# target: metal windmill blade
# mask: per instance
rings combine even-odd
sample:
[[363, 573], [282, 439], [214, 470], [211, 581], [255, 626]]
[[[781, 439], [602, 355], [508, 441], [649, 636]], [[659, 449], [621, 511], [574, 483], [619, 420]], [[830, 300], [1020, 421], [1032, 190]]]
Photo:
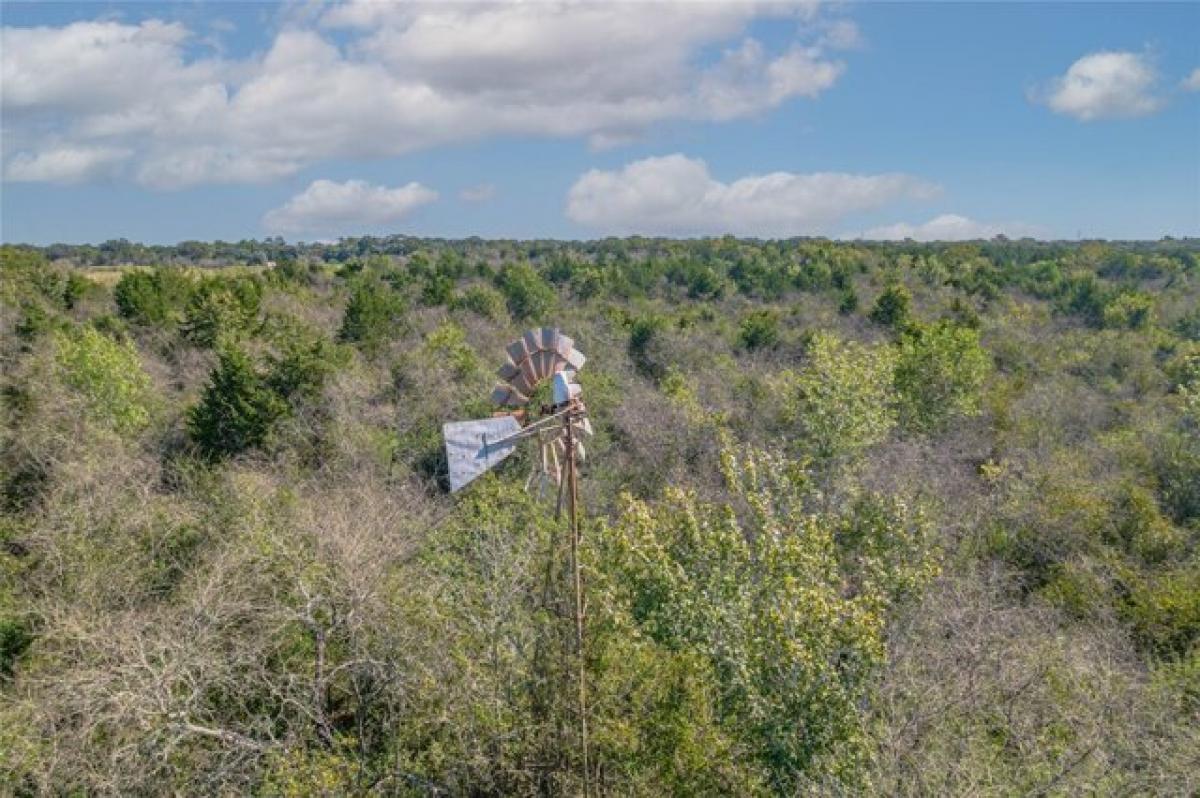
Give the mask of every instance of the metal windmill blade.
[[[582, 461], [585, 453], [581, 438], [593, 435], [581, 397], [581, 387], [576, 381], [577, 373], [587, 358], [574, 347], [573, 340], [556, 329], [547, 327], [528, 331], [506, 347], [507, 359], [496, 372], [500, 380], [491, 394], [492, 400], [509, 412], [489, 419], [448, 423], [443, 426], [451, 492], [456, 492], [509, 456], [521, 439], [534, 438], [538, 440], [538, 454], [526, 487], [537, 487], [540, 492], [547, 484], [562, 485], [567, 465]], [[548, 382], [552, 384], [552, 405], [531, 408], [532, 398], [540, 386]]]

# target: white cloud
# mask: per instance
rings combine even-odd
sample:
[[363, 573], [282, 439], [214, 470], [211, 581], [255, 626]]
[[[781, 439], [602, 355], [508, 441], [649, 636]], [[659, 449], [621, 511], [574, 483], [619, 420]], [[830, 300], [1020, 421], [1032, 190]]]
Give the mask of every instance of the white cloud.
[[720, 120], [748, 116], [776, 106], [788, 98], [799, 96], [814, 98], [833, 85], [844, 69], [842, 64], [822, 60], [820, 48], [795, 47], [777, 58], [767, 59], [762, 43], [747, 37], [737, 49], [727, 50], [721, 60], [703, 75], [698, 87], [699, 101], [709, 117]]
[[112, 176], [121, 163], [131, 155], [131, 150], [109, 147], [59, 147], [44, 150], [36, 154], [19, 153], [8, 161], [5, 171], [5, 179], [15, 182], [39, 182], [72, 183]]
[[416, 208], [434, 201], [439, 196], [436, 192], [416, 182], [395, 188], [371, 185], [362, 180], [350, 180], [340, 183], [322, 179], [313, 182], [302, 192], [292, 197], [282, 206], [266, 213], [262, 220], [262, 227], [272, 233], [298, 234], [303, 233], [353, 233], [398, 222]]
[[[51, 140], [59, 148], [116, 148], [132, 151], [123, 174], [153, 188], [173, 188], [201, 183], [269, 181], [331, 158], [383, 158], [468, 139], [516, 135], [586, 138], [596, 148], [636, 139], [653, 124], [669, 120], [723, 120], [760, 114], [796, 98], [813, 98], [832, 87], [845, 68], [827, 53], [847, 43], [851, 28], [829, 26], [813, 3], [384, 3], [360, 0], [297, 16], [260, 53], [241, 59], [197, 55], [193, 33], [179, 23], [78, 22], [61, 27], [3, 28], [0, 33], [6, 161], [18, 155], [35, 160]], [[770, 48], [748, 34], [754, 21], [765, 16], [791, 16], [798, 32], [791, 41]]]
[[842, 236], [846, 238], [860, 238], [868, 240], [896, 240], [911, 239], [919, 241], [954, 241], [990, 239], [998, 235], [1003, 235], [1013, 238], [1038, 235], [1038, 229], [1033, 226], [1017, 222], [991, 224], [979, 222], [957, 214], [942, 214], [923, 224], [898, 223], [891, 225], [873, 228], [853, 236]]
[[1045, 89], [1031, 95], [1033, 99], [1043, 102], [1054, 111], [1085, 121], [1109, 118], [1126, 118], [1148, 115], [1163, 107], [1164, 101], [1155, 94], [1158, 77], [1156, 71], [1145, 56], [1130, 52], [1097, 52], [1082, 57], [1071, 65], [1065, 75], [1052, 81]]
[[480, 203], [485, 202], [493, 198], [496, 192], [496, 185], [489, 183], [483, 183], [472, 186], [462, 189], [459, 193], [460, 200], [470, 203]]
[[819, 39], [819, 43], [831, 49], [840, 50], [856, 49], [863, 45], [863, 38], [858, 27], [853, 21], [842, 19], [840, 20], [833, 20], [826, 24], [824, 32]]
[[1187, 91], [1200, 91], [1200, 66], [1191, 72], [1181, 83], [1181, 87]]
[[925, 199], [936, 193], [936, 187], [905, 174], [858, 175], [839, 173], [798, 174], [783, 172], [744, 177], [727, 184], [714, 179], [704, 161], [675, 154], [636, 161], [617, 171], [591, 170], [580, 177], [568, 191], [566, 214], [574, 221], [609, 233], [679, 235], [725, 234], [777, 237], [824, 233], [848, 214], [875, 208], [903, 199]]
[[3, 28], [0, 37], [3, 45], [0, 66], [4, 88], [3, 105], [8, 113], [51, 111], [73, 114], [120, 112], [144, 105], [146, 99], [164, 91], [187, 92], [213, 78], [211, 62], [184, 63], [181, 48], [190, 35], [181, 24], [151, 20], [135, 26], [114, 22], [76, 22], [63, 27]]

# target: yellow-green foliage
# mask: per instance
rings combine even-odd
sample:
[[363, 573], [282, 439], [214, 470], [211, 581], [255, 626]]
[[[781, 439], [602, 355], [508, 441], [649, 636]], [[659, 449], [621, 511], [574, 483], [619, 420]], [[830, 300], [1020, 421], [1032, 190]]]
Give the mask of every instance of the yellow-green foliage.
[[843, 340], [832, 334], [822, 332], [814, 335], [807, 349], [805, 362], [798, 371], [782, 371], [777, 378], [777, 396], [782, 420], [797, 437], [806, 452], [820, 460], [855, 454], [884, 438], [896, 423], [895, 400], [892, 376], [895, 365], [895, 352], [887, 345], [869, 345]]
[[263, 290], [261, 279], [253, 276], [222, 277], [205, 279], [196, 286], [186, 307], [182, 328], [185, 337], [194, 344], [205, 347], [215, 347], [221, 342], [232, 342], [247, 333], [258, 316]]
[[494, 289], [486, 285], [472, 285], [459, 295], [455, 296], [450, 304], [453, 308], [468, 310], [486, 319], [497, 320], [505, 314], [505, 297]]
[[[629, 715], [612, 719], [610, 755], [634, 765], [652, 748], [656, 767], [670, 784], [702, 792], [753, 792], [765, 787], [786, 795], [810, 779], [825, 776], [853, 780], [861, 738], [861, 710], [873, 677], [885, 661], [884, 629], [890, 608], [903, 595], [918, 593], [936, 572], [926, 538], [927, 524], [898, 504], [842, 519], [807, 512], [807, 475], [785, 459], [762, 452], [725, 450], [722, 461], [730, 502], [713, 504], [685, 491], [670, 489], [659, 503], [626, 500], [618, 519], [604, 534], [600, 581], [606, 640], [630, 659], [627, 663], [609, 655], [603, 683], [633, 690], [646, 705], [625, 707]], [[660, 662], [674, 691], [654, 696], [636, 691], [640, 676], [628, 664], [653, 658]], [[694, 734], [735, 758], [706, 761], [698, 751]], [[663, 739], [676, 739], [682, 751], [662, 751]]]
[[895, 373], [896, 386], [900, 401], [900, 416], [903, 423], [916, 430], [930, 432], [944, 428], [949, 421], [957, 416], [976, 416], [981, 410], [983, 384], [991, 370], [991, 359], [980, 344], [978, 331], [946, 322], [911, 327], [902, 337]]
[[150, 421], [153, 402], [150, 379], [141, 366], [136, 348], [130, 342], [118, 342], [90, 327], [82, 327], [72, 334], [56, 333], [56, 360], [65, 383], [82, 396], [91, 415], [99, 423], [122, 433], [134, 433], [145, 427]]
[[435, 363], [448, 365], [455, 376], [461, 379], [469, 377], [479, 369], [479, 361], [474, 351], [466, 341], [464, 329], [447, 320], [426, 336], [426, 349]]

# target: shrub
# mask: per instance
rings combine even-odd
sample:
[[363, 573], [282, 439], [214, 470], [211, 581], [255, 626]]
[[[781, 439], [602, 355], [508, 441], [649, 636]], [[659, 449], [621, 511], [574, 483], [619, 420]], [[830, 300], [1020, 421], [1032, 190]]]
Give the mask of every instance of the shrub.
[[847, 287], [841, 294], [838, 306], [838, 312], [842, 315], [850, 315], [856, 312], [859, 306], [859, 298], [853, 287]]
[[479, 370], [479, 361], [474, 351], [467, 342], [464, 330], [454, 323], [448, 321], [443, 323], [426, 337], [426, 348], [435, 364], [448, 364], [455, 376], [460, 379], [467, 378]]
[[193, 281], [185, 272], [179, 269], [161, 267], [149, 271], [141, 270], [127, 271], [114, 287], [114, 296], [120, 315], [134, 323], [146, 326], [172, 327], [180, 320], [193, 289]]
[[1196, 308], [1177, 319], [1172, 326], [1172, 329], [1180, 336], [1191, 341], [1200, 342], [1200, 308]]
[[1164, 506], [1178, 524], [1186, 524], [1200, 517], [1200, 437], [1195, 430], [1183, 430], [1164, 437], [1159, 443], [1154, 456], [1154, 465]]
[[776, 347], [780, 339], [780, 326], [778, 314], [771, 310], [754, 311], [743, 319], [739, 327], [738, 336], [738, 343], [743, 347], [749, 350], [768, 349]]
[[572, 291], [575, 297], [582, 301], [588, 300], [600, 295], [604, 289], [605, 282], [603, 273], [597, 269], [589, 267], [578, 270], [574, 275], [571, 281]]
[[210, 348], [224, 340], [233, 341], [250, 331], [260, 312], [263, 289], [261, 281], [254, 277], [214, 277], [202, 281], [194, 290], [186, 308], [182, 328], [185, 338], [198, 346]]
[[451, 308], [468, 310], [484, 318], [491, 320], [499, 320], [505, 311], [505, 297], [494, 289], [484, 285], [475, 285], [468, 288], [458, 296], [454, 298], [451, 304]]
[[[33, 633], [29, 620], [25, 617], [16, 593], [8, 584], [15, 584], [14, 574], [9, 571], [7, 563], [0, 559], [0, 574], [4, 581], [0, 585], [0, 686], [11, 676], [16, 662], [33, 641]], [[5, 543], [5, 531], [0, 527], [0, 544]]]
[[900, 284], [895, 283], [886, 287], [878, 297], [868, 316], [872, 321], [895, 330], [899, 330], [907, 324], [910, 314], [911, 296], [907, 288]]
[[0, 274], [5, 278], [0, 285], [0, 300], [16, 303], [44, 302], [58, 310], [71, 310], [87, 294], [100, 292], [99, 286], [72, 270], [49, 263], [43, 253], [24, 246], [10, 245], [0, 245]]
[[900, 420], [907, 428], [928, 433], [940, 431], [954, 417], [977, 415], [982, 409], [982, 386], [991, 370], [991, 359], [980, 344], [978, 331], [944, 321], [931, 325], [922, 325], [911, 328], [902, 336], [895, 374], [895, 382], [899, 400]]
[[1154, 303], [1152, 297], [1146, 294], [1138, 292], [1126, 292], [1115, 296], [1104, 305], [1101, 315], [1103, 327], [1121, 329], [1145, 329], [1151, 322]]
[[721, 274], [712, 265], [693, 259], [681, 259], [673, 262], [666, 269], [667, 278], [674, 284], [686, 286], [689, 297], [693, 299], [718, 299], [725, 294], [725, 281]]
[[268, 357], [269, 368], [265, 383], [279, 398], [294, 406], [300, 402], [310, 402], [318, 398], [328, 378], [336, 371], [346, 365], [349, 351], [343, 346], [338, 346], [319, 333], [299, 328], [287, 336], [282, 336], [278, 345], [279, 352]]
[[667, 327], [667, 320], [658, 314], [647, 314], [634, 319], [630, 326], [630, 339], [628, 347], [629, 356], [638, 372], [651, 379], [659, 379], [665, 374], [666, 366], [654, 357], [653, 344], [658, 337]]
[[421, 285], [420, 298], [421, 304], [430, 307], [435, 307], [449, 304], [453, 298], [455, 285], [455, 279], [437, 272], [426, 277]]
[[806, 361], [799, 371], [785, 371], [777, 378], [781, 422], [796, 429], [798, 441], [810, 455], [823, 460], [853, 455], [885, 438], [896, 423], [894, 381], [895, 355], [890, 347], [844, 342], [832, 334], [822, 332], [813, 336], [806, 351]]
[[28, 342], [55, 330], [64, 331], [69, 330], [69, 324], [60, 316], [49, 311], [44, 303], [35, 299], [31, 299], [21, 303], [21, 317], [15, 328], [16, 334], [23, 340]]
[[498, 281], [500, 289], [504, 295], [510, 312], [515, 319], [521, 320], [542, 321], [550, 313], [556, 302], [557, 297], [550, 285], [546, 283], [528, 263], [516, 263], [508, 266], [499, 274]]
[[1175, 659], [1187, 655], [1200, 639], [1200, 564], [1179, 568], [1145, 578], [1133, 578], [1124, 612], [1133, 625], [1135, 636], [1141, 644], [1157, 656]]
[[201, 454], [211, 460], [238, 454], [263, 444], [275, 421], [286, 413], [286, 404], [258, 371], [247, 354], [238, 348], [230, 347], [222, 351], [199, 403], [189, 413], [188, 428], [191, 439]]
[[342, 340], [356, 343], [367, 352], [376, 352], [387, 338], [393, 334], [396, 327], [403, 323], [407, 307], [403, 298], [393, 289], [378, 280], [365, 279], [357, 282], [354, 286], [344, 314], [339, 336]]
[[[613, 635], [623, 657], [604, 659], [611, 671], [600, 675], [611, 690], [636, 677], [624, 668], [653, 661], [675, 685], [680, 703], [662, 705], [663, 698], [630, 709], [619, 744], [652, 730], [657, 743], [651, 765], [668, 769], [682, 752], [690, 767], [710, 780], [700, 791], [761, 792], [764, 785], [777, 794], [796, 794], [801, 783], [825, 775], [853, 784], [859, 747], [864, 743], [861, 718], [875, 673], [885, 661], [884, 621], [904, 591], [918, 591], [935, 572], [928, 549], [918, 541], [904, 554], [889, 539], [926, 536], [925, 524], [898, 507], [878, 507], [844, 528], [854, 530], [851, 548], [839, 551], [836, 520], [807, 512], [808, 482], [803, 472], [776, 455], [726, 448], [721, 458], [730, 504], [709, 503], [678, 489], [670, 489], [661, 502], [651, 504], [626, 498], [616, 524], [602, 534], [601, 635]], [[698, 739], [710, 741], [733, 760], [709, 761], [687, 748]], [[876, 556], [879, 546], [889, 546], [894, 556]], [[735, 772], [721, 774], [722, 763]], [[608, 756], [630, 755], [618, 749]]]
[[150, 421], [153, 396], [150, 379], [142, 368], [136, 349], [128, 342], [120, 343], [90, 327], [84, 327], [72, 334], [59, 333], [56, 337], [57, 361], [65, 383], [80, 393], [84, 398], [91, 416], [100, 423], [121, 433], [134, 433], [145, 427]]

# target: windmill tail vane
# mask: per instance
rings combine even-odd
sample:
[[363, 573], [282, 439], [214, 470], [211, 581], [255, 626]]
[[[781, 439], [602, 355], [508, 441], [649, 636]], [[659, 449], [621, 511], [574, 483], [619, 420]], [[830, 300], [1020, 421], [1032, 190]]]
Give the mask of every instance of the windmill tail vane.
[[[497, 372], [500, 381], [491, 393], [492, 401], [506, 410], [492, 418], [448, 423], [443, 426], [451, 492], [456, 492], [511, 455], [520, 441], [530, 438], [537, 439], [538, 449], [533, 470], [526, 483], [526, 489], [536, 489], [540, 495], [548, 485], [562, 486], [568, 466], [582, 461], [586, 455], [582, 439], [594, 435], [576, 376], [587, 358], [574, 347], [574, 340], [556, 329], [547, 327], [528, 331], [506, 347], [506, 359]], [[533, 396], [547, 381], [552, 385], [552, 404], [533, 408]]]

